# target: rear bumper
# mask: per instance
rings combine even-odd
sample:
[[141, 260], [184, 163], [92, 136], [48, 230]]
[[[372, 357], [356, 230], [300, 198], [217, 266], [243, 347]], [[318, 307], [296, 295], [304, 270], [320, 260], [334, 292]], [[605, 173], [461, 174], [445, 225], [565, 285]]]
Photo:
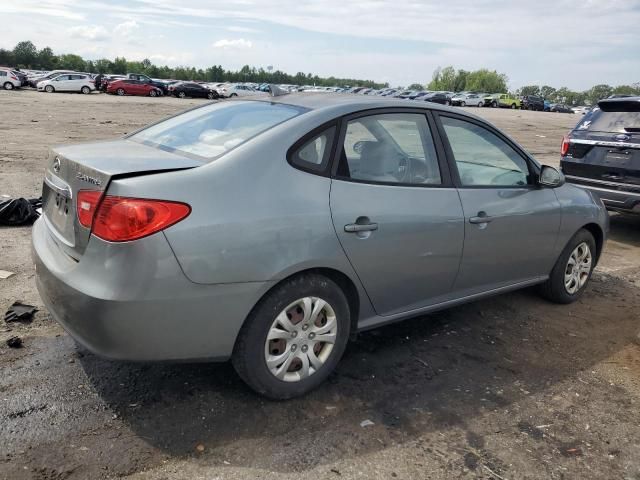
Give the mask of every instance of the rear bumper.
[[601, 199], [607, 209], [629, 213], [640, 214], [640, 188], [635, 192], [624, 190], [625, 185], [612, 182], [600, 181], [576, 176], [566, 175], [567, 182], [577, 185], [590, 191]]
[[34, 224], [32, 236], [32, 254], [36, 270], [36, 284], [43, 302], [55, 320], [59, 322], [72, 337], [92, 352], [112, 359], [142, 361], [175, 360], [224, 360], [230, 357], [238, 333], [249, 311], [270, 285], [266, 282], [207, 285], [194, 284], [184, 276], [163, 234], [156, 234], [136, 242], [125, 244], [111, 244], [92, 238], [80, 262], [70, 258], [60, 249], [44, 220], [40, 219]]

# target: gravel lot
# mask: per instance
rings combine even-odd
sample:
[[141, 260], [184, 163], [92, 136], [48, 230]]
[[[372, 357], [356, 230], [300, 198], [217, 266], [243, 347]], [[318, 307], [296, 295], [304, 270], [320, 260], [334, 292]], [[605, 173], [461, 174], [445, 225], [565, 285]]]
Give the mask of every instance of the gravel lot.
[[[108, 362], [80, 349], [50, 318], [38, 298], [30, 255], [30, 228], [0, 228], [0, 268], [17, 274], [0, 282], [0, 312], [18, 299], [41, 308], [30, 325], [0, 323], [0, 479], [234, 479], [238, 478], [391, 479], [489, 478], [498, 479], [640, 479], [640, 219], [612, 216], [610, 240], [589, 289], [580, 302], [567, 306], [550, 305], [528, 289], [364, 333], [349, 348], [336, 373], [323, 388], [301, 399], [282, 403], [267, 401], [249, 392], [227, 364], [136, 364]], [[202, 101], [167, 98], [121, 98], [104, 95], [39, 94], [32, 91], [0, 92], [0, 195], [38, 197], [48, 145], [115, 137]], [[472, 109], [512, 135], [542, 162], [557, 165], [561, 136], [577, 122], [578, 116], [524, 111]], [[4, 341], [15, 334], [24, 338], [23, 349], [9, 349]]]

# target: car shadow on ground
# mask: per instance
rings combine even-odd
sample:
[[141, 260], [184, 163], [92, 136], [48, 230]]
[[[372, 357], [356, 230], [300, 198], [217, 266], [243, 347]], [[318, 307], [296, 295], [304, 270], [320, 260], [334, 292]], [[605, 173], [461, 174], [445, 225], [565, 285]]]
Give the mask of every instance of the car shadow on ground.
[[610, 227], [609, 238], [614, 241], [634, 247], [640, 247], [640, 215], [625, 215], [612, 213], [610, 216]]
[[[196, 455], [196, 448], [204, 449], [200, 459], [216, 464], [224, 460], [236, 465], [282, 471], [303, 471], [320, 464], [367, 453], [453, 426], [466, 432], [466, 440], [475, 450], [484, 447], [483, 436], [467, 427], [469, 420], [491, 411], [502, 410], [585, 370], [623, 348], [637, 335], [638, 323], [629, 312], [640, 304], [638, 289], [619, 279], [597, 275], [582, 300], [568, 306], [551, 305], [538, 297], [533, 289], [512, 293], [363, 333], [348, 348], [346, 355], [327, 383], [306, 397], [285, 402], [271, 402], [247, 390], [228, 364], [134, 364], [105, 361], [87, 353], [80, 361], [96, 393], [134, 434], [131, 451], [147, 447], [151, 465], [154, 451], [173, 457]], [[371, 419], [375, 435], [359, 424]], [[523, 428], [514, 417], [512, 429]]]

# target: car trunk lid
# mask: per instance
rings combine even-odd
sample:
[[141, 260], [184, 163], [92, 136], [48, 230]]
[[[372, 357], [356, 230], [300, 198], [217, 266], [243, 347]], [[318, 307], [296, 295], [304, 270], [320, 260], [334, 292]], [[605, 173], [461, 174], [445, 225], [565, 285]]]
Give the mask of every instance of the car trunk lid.
[[202, 161], [168, 152], [128, 140], [113, 141], [56, 147], [50, 151], [43, 186], [43, 217], [53, 235], [65, 253], [77, 260], [82, 256], [90, 236], [90, 230], [80, 224], [77, 214], [77, 203], [78, 192], [82, 190], [106, 191], [110, 181], [114, 178], [150, 174], [196, 167], [202, 165]]

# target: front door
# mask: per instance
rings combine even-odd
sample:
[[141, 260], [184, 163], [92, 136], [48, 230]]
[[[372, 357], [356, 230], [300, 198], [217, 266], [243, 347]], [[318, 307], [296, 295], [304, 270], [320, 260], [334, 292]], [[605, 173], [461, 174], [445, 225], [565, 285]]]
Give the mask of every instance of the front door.
[[337, 151], [342, 153], [334, 169], [330, 198], [331, 211], [335, 229], [342, 246], [359, 277], [377, 313], [383, 315], [404, 312], [425, 306], [451, 291], [458, 271], [464, 235], [463, 214], [457, 191], [451, 185], [448, 171], [438, 159], [427, 117], [424, 113], [402, 112], [391, 112], [352, 117], [343, 123]]
[[535, 165], [504, 138], [488, 128], [469, 119], [441, 114], [440, 117], [454, 166], [465, 218], [465, 236], [463, 257], [455, 291], [470, 293], [488, 290], [548, 275], [553, 267], [555, 246], [561, 219], [560, 205], [553, 189], [538, 186]]

